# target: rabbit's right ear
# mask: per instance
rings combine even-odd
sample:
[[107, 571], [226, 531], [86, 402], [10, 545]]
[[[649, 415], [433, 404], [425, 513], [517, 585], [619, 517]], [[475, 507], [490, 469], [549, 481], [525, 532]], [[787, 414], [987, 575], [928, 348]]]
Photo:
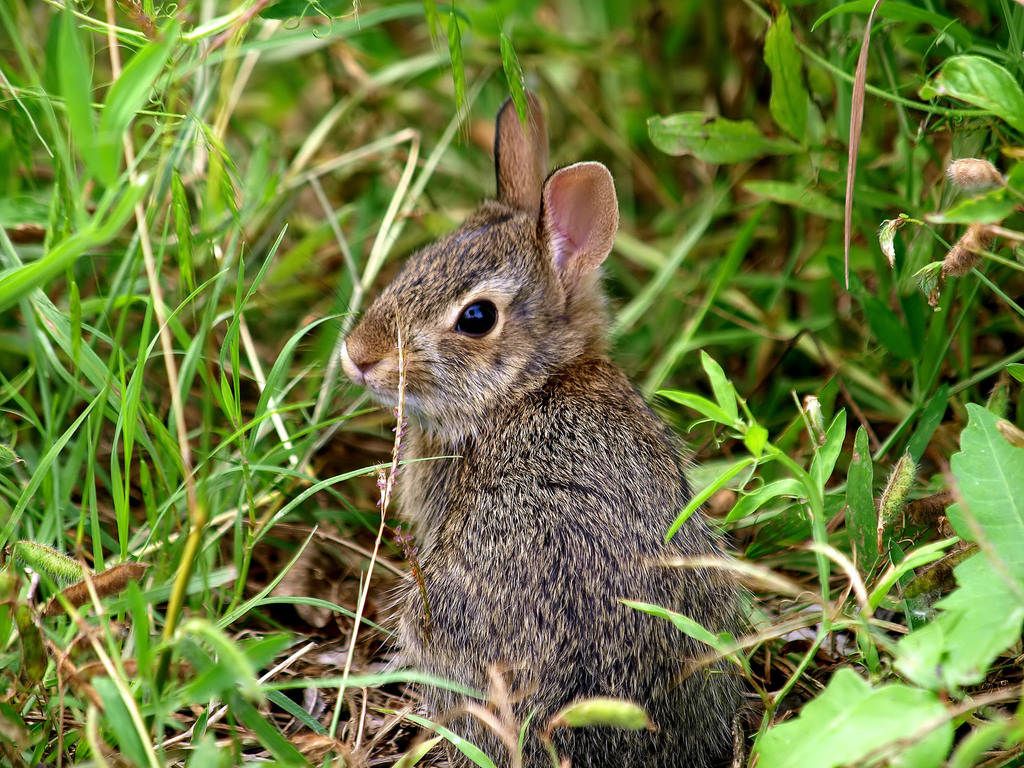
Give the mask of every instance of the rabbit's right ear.
[[525, 131], [511, 99], [507, 100], [497, 117], [494, 152], [497, 181], [497, 192], [499, 201], [529, 213], [536, 217], [540, 212], [543, 184], [548, 171], [548, 142], [545, 122], [539, 101], [532, 93], [526, 92], [528, 117]]
[[612, 249], [618, 225], [618, 207], [612, 176], [605, 166], [597, 162], [582, 162], [559, 169], [548, 178], [543, 189], [543, 211], [541, 217], [541, 234], [544, 245], [564, 287], [570, 295], [585, 276], [600, 267]]

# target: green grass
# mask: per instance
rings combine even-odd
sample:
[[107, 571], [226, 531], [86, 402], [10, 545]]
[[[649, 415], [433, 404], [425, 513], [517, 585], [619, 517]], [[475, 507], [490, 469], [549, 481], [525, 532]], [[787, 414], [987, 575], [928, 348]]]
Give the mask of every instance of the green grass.
[[[616, 357], [694, 449], [694, 482], [743, 557], [754, 599], [748, 636], [714, 639], [750, 680], [749, 740], [761, 752], [758, 766], [872, 764], [899, 753], [908, 765], [1002, 765], [1021, 759], [1020, 670], [1013, 655], [1024, 617], [1024, 453], [1008, 426], [1024, 424], [1023, 381], [1024, 7], [1009, 1], [880, 6], [871, 30], [850, 217], [849, 289], [845, 279], [844, 210], [857, 64], [871, 3], [774, 5], [680, 1], [651, 6], [594, 0], [559, 3], [256, 4], [120, 5], [11, 2], [0, 5], [0, 546], [0, 763], [238, 764], [261, 754], [285, 764], [393, 763], [420, 738], [406, 671], [386, 671], [386, 588], [409, 569], [403, 548], [380, 522], [378, 474], [391, 464], [391, 419], [339, 376], [336, 349], [345, 331], [409, 252], [450, 229], [494, 189], [489, 147], [497, 107], [525, 84], [545, 102], [555, 163], [600, 159], [615, 176], [623, 223], [607, 272]], [[990, 190], [964, 190], [944, 175], [950, 159], [989, 161], [1006, 180]], [[985, 251], [963, 276], [940, 277], [943, 259], [962, 237]], [[887, 485], [890, 470], [908, 453], [917, 471], [903, 489]], [[917, 500], [951, 489], [955, 506], [929, 514]], [[778, 718], [808, 701], [801, 717], [773, 728]]]

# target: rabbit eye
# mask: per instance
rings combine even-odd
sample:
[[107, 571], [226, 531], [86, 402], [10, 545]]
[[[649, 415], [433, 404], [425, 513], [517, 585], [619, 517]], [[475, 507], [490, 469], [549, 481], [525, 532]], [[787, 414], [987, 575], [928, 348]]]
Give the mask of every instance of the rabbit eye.
[[455, 326], [455, 330], [468, 336], [479, 337], [487, 334], [495, 327], [498, 317], [498, 310], [492, 302], [484, 300], [471, 303], [463, 310]]

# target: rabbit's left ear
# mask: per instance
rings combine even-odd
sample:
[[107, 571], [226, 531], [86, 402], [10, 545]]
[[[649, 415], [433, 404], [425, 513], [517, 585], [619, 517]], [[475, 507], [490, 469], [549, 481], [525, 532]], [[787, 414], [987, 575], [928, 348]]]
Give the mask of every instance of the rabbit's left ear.
[[618, 223], [618, 208], [612, 176], [605, 166], [596, 162], [581, 162], [558, 170], [548, 178], [543, 187], [540, 229], [545, 248], [563, 284], [570, 290], [583, 276], [599, 267], [610, 253], [614, 242]]
[[497, 118], [494, 150], [498, 200], [537, 217], [540, 209], [542, 188], [548, 171], [548, 141], [545, 122], [539, 101], [533, 94], [527, 92], [528, 115], [526, 131], [511, 100], [506, 101]]

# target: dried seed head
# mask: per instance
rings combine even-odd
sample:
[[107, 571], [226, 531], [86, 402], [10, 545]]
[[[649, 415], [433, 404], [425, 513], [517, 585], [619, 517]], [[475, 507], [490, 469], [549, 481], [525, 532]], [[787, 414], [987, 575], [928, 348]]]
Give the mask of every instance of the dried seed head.
[[975, 158], [966, 158], [951, 162], [947, 168], [947, 175], [952, 182], [965, 191], [972, 192], [981, 192], [1004, 185], [1005, 181], [994, 166], [988, 161]]
[[1001, 434], [1012, 446], [1024, 448], [1024, 430], [1023, 430], [1009, 422], [1001, 419], [997, 424], [997, 428]]
[[981, 257], [981, 252], [986, 250], [992, 245], [994, 238], [984, 225], [976, 222], [970, 225], [964, 234], [947, 254], [943, 262], [941, 274], [943, 278], [952, 276], [957, 277], [965, 275], [977, 264]]
[[905, 219], [901, 218], [882, 221], [879, 231], [879, 240], [880, 248], [887, 258], [891, 268], [895, 266], [895, 250], [894, 245], [895, 235], [898, 229], [905, 223]]

